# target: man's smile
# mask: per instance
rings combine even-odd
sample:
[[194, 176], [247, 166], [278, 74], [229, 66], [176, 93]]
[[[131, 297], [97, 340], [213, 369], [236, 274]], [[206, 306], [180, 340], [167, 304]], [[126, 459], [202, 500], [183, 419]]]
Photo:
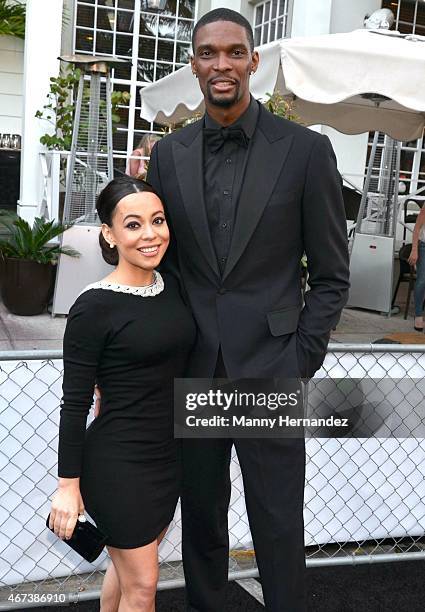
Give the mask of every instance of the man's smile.
[[234, 87], [236, 83], [234, 80], [222, 78], [223, 77], [219, 77], [211, 80], [210, 83], [215, 90], [220, 91], [227, 91]]

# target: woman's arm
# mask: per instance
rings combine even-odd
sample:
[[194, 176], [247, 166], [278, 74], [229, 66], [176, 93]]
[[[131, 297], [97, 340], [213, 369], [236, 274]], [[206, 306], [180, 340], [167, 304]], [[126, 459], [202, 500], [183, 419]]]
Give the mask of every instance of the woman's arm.
[[416, 220], [413, 232], [411, 253], [409, 257], [408, 261], [410, 265], [415, 266], [417, 262], [418, 258], [418, 245], [420, 229], [425, 222], [425, 204], [421, 209]]
[[79, 481], [82, 465], [84, 442], [87, 418], [92, 402], [97, 369], [106, 338], [106, 319], [102, 307], [91, 290], [79, 297], [70, 311], [64, 336], [63, 351], [64, 372], [63, 377], [63, 395], [60, 416], [58, 460], [58, 473], [59, 479], [58, 488], [52, 503], [50, 525], [59, 537], [71, 537], [79, 513], [84, 512], [84, 505], [80, 494]]

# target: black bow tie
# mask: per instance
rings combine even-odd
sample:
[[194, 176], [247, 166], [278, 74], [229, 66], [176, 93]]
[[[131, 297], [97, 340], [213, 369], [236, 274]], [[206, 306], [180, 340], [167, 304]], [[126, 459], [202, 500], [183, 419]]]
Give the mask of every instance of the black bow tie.
[[242, 127], [234, 126], [236, 127], [223, 127], [214, 129], [204, 128], [203, 133], [209, 148], [213, 153], [217, 152], [224, 144], [228, 139], [246, 148], [248, 147], [248, 139]]

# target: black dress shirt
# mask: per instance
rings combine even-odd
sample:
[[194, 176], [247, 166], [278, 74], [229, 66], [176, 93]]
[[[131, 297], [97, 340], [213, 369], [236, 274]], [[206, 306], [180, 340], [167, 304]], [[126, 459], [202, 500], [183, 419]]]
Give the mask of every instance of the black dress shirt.
[[[237, 126], [242, 127], [248, 139], [248, 148], [232, 140], [226, 140], [218, 152], [212, 153], [205, 138], [203, 147], [204, 155], [204, 197], [208, 221], [211, 235], [221, 273], [223, 274], [230, 247], [237, 207], [238, 199], [251, 144], [256, 127], [259, 111], [259, 103], [251, 96], [250, 104], [247, 109], [231, 126]], [[211, 129], [219, 129], [223, 127], [205, 112], [204, 127]]]

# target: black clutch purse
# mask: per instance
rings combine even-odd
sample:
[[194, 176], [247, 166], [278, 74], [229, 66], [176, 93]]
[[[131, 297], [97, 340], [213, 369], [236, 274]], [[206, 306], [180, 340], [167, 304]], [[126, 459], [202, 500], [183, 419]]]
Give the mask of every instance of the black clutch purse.
[[[85, 559], [90, 562], [92, 562], [99, 557], [105, 545], [107, 538], [98, 528], [86, 519], [84, 515], [80, 515], [77, 521], [72, 535], [69, 540], [62, 540]], [[49, 529], [49, 525], [50, 513], [46, 521], [46, 525]]]

